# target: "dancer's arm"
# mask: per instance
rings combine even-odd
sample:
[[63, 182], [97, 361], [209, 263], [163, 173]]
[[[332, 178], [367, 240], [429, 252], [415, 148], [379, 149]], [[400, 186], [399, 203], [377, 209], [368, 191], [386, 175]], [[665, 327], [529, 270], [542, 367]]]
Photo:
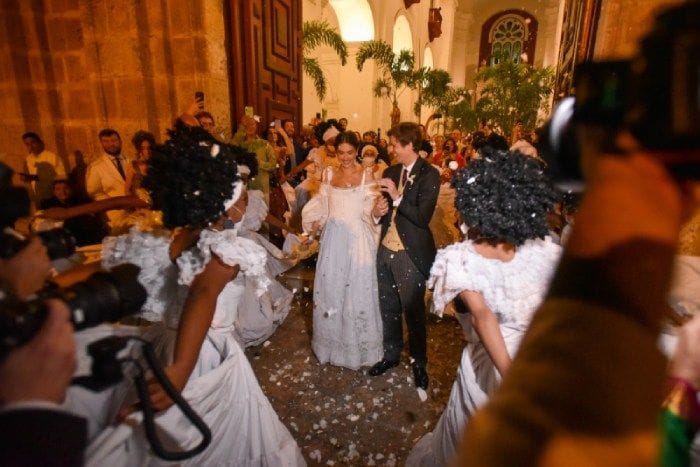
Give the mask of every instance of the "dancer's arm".
[[[213, 319], [218, 296], [228, 282], [235, 278], [239, 270], [238, 266], [229, 266], [213, 255], [211, 260], [200, 274], [196, 276], [191, 285], [178, 327], [174, 353], [173, 363], [164, 370], [177, 390], [182, 391], [196, 363], [205, 337]], [[152, 406], [158, 411], [166, 409], [172, 405], [172, 401], [157, 382], [151, 381], [149, 385]]]
[[486, 303], [483, 296], [477, 292], [467, 290], [460, 293], [460, 297], [468, 307], [470, 311], [471, 322], [474, 327], [486, 350], [502, 377], [510, 365], [511, 359], [508, 353], [503, 336], [501, 333], [499, 323], [495, 315], [490, 309]]
[[83, 215], [88, 215], [111, 210], [115, 210], [130, 208], [148, 208], [148, 203], [135, 196], [129, 195], [109, 198], [97, 201], [94, 201], [76, 206], [66, 208], [56, 207], [45, 209], [35, 216], [59, 220], [64, 220]]

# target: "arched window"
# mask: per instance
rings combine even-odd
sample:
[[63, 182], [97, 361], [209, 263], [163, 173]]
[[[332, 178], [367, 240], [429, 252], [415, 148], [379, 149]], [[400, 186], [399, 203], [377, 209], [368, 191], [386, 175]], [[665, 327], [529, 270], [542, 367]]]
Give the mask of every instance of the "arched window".
[[397, 54], [402, 50], [408, 50], [413, 52], [413, 46], [411, 28], [408, 21], [404, 15], [399, 15], [395, 21], [393, 29], [393, 34], [392, 49], [395, 54]]
[[423, 59], [423, 65], [424, 67], [432, 69], [434, 66], [433, 54], [431, 48], [427, 46], [426, 46], [424, 50]]
[[509, 16], [499, 21], [493, 28], [491, 32], [491, 40], [492, 46], [490, 60], [490, 65], [493, 65], [502, 60], [508, 60], [517, 63], [521, 62], [521, 55], [523, 51], [523, 42], [526, 37], [526, 25], [516, 16]]
[[355, 42], [366, 41], [374, 39], [374, 24], [372, 12], [367, 0], [330, 0], [330, 4], [335, 12], [339, 23], [342, 39], [347, 42]]
[[538, 22], [535, 18], [524, 10], [508, 10], [492, 16], [482, 25], [479, 65], [495, 65], [504, 59], [518, 63], [522, 61], [533, 63]]

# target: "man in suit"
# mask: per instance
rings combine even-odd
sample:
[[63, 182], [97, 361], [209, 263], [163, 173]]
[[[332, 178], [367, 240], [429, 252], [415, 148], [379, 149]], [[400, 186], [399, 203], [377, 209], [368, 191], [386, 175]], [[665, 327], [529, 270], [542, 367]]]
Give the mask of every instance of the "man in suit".
[[[120, 136], [115, 130], [107, 128], [99, 132], [99, 139], [104, 151], [88, 167], [86, 173], [86, 189], [89, 196], [96, 200], [100, 200], [113, 197], [126, 195], [125, 181], [129, 163], [128, 159], [122, 155], [122, 144]], [[107, 213], [111, 227], [115, 226], [124, 215], [124, 211], [113, 210]]]
[[372, 214], [381, 225], [381, 240], [377, 255], [377, 268], [380, 302], [383, 325], [384, 358], [369, 370], [370, 376], [377, 376], [398, 365], [403, 346], [402, 315], [405, 315], [408, 330], [411, 359], [416, 386], [424, 389], [428, 387], [424, 293], [426, 281], [437, 251], [429, 226], [436, 204], [440, 183], [438, 171], [418, 156], [422, 139], [421, 131], [416, 123], [402, 122], [388, 132], [398, 163], [386, 169], [379, 183], [383, 196], [377, 198]]

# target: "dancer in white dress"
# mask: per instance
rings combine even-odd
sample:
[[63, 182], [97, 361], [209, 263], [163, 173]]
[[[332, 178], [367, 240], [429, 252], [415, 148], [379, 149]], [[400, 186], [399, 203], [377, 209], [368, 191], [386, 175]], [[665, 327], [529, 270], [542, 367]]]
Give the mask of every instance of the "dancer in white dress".
[[359, 141], [353, 132], [343, 132], [336, 137], [336, 150], [341, 166], [336, 170], [327, 167], [319, 193], [307, 203], [302, 214], [304, 228], [312, 237], [323, 227], [314, 281], [314, 302], [312, 347], [319, 361], [355, 369], [374, 363], [383, 356], [381, 315], [379, 309], [376, 270], [376, 257], [379, 231], [371, 217], [371, 209], [377, 192], [373, 177], [356, 162]]
[[[290, 310], [293, 297], [293, 293], [282, 285], [276, 278], [280, 274], [286, 271], [297, 263], [258, 232], [265, 220], [270, 218], [269, 210], [261, 190], [249, 190], [248, 195], [248, 205], [240, 226], [239, 235], [256, 243], [266, 251], [266, 272], [269, 284], [261, 296], [257, 291], [254, 282], [247, 280], [245, 290], [238, 308], [238, 314], [235, 325], [236, 331], [240, 342], [246, 347], [261, 344], [273, 334], [279, 325], [283, 322]], [[247, 179], [256, 177], [257, 171], [257, 160], [253, 153], [244, 153], [237, 156], [237, 164], [240, 177], [247, 186]]]
[[[103, 263], [106, 267], [125, 262], [134, 262], [142, 268], [139, 278], [150, 292], [143, 317], [159, 321], [144, 334], [152, 342], [170, 380], [210, 428], [213, 438], [208, 448], [180, 465], [296, 466], [305, 464], [295, 440], [280, 421], [261, 389], [242, 349], [234, 337], [234, 323], [245, 280], [256, 278], [261, 292], [266, 288], [265, 251], [254, 243], [238, 236], [237, 225], [244, 215], [247, 199], [242, 184], [236, 177], [236, 166], [229, 148], [218, 144], [202, 130], [178, 127], [164, 147], [155, 152], [145, 185], [152, 195], [155, 207], [162, 209], [164, 224], [170, 228], [177, 226], [203, 227], [195, 247], [180, 253], [178, 243], [159, 233], [133, 232], [106, 242]], [[124, 385], [92, 396], [78, 389], [69, 396], [66, 406], [90, 420], [91, 441], [86, 458], [87, 465], [166, 465], [150, 451], [141, 427], [142, 415], [123, 408], [119, 414], [126, 417], [125, 422], [112, 425], [115, 408], [122, 404], [126, 391]], [[200, 435], [172, 403], [158, 383], [152, 383], [149, 388], [160, 438], [166, 440], [170, 450], [190, 449], [199, 443]], [[110, 334], [103, 326], [93, 330], [93, 336]], [[170, 260], [177, 256], [177, 268]]]
[[537, 162], [525, 155], [487, 150], [483, 157], [456, 173], [452, 183], [457, 192], [456, 206], [464, 221], [469, 227], [467, 240], [440, 250], [432, 267], [428, 284], [433, 290], [433, 312], [441, 315], [445, 306], [458, 296], [468, 310], [457, 314], [467, 342], [447, 406], [432, 432], [425, 435], [410, 452], [406, 466], [443, 466], [452, 463], [464, 429], [473, 413], [486, 402], [508, 368], [535, 310], [543, 299], [561, 251], [547, 236], [546, 216], [555, 199]]

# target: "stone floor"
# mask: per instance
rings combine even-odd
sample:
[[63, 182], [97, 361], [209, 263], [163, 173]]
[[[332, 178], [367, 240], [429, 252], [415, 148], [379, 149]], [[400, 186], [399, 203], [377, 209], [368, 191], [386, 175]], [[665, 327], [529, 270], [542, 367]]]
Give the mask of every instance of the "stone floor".
[[312, 319], [312, 291], [298, 288], [290, 314], [273, 336], [262, 345], [248, 349], [247, 353], [261, 385], [281, 419], [296, 439], [309, 465], [403, 465], [410, 449], [421, 436], [432, 429], [443, 410], [449, 395], [464, 344], [457, 321], [451, 317], [440, 319], [430, 314], [428, 318], [428, 372], [431, 378], [426, 401], [422, 402], [414, 385], [406, 351], [398, 368], [374, 378], [367, 376], [366, 369], [355, 371], [318, 363], [310, 347]]

